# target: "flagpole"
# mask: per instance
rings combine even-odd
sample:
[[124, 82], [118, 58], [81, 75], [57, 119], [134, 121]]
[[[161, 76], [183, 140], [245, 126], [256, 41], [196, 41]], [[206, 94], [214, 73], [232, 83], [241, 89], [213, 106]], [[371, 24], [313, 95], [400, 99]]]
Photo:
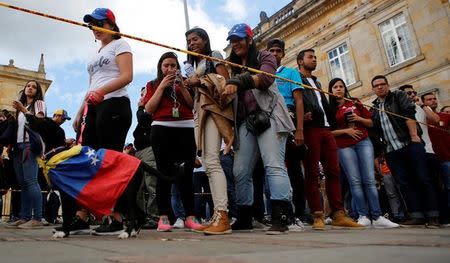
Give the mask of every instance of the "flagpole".
[[186, 31], [188, 31], [190, 29], [189, 22], [188, 10], [187, 5], [187, 0], [183, 0], [184, 7], [185, 19]]

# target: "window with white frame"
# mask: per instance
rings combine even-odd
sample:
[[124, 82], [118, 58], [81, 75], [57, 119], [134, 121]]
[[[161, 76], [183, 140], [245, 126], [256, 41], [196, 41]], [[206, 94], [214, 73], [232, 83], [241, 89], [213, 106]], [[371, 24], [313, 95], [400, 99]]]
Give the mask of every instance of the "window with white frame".
[[379, 28], [380, 30], [389, 64], [391, 67], [403, 62], [416, 56], [416, 54], [413, 43], [411, 35], [404, 15], [405, 14], [401, 13], [379, 24]]
[[345, 81], [346, 85], [350, 85], [356, 82], [356, 79], [347, 43], [345, 42], [328, 52], [328, 56], [331, 70], [332, 77], [335, 78], [337, 77], [342, 79]]

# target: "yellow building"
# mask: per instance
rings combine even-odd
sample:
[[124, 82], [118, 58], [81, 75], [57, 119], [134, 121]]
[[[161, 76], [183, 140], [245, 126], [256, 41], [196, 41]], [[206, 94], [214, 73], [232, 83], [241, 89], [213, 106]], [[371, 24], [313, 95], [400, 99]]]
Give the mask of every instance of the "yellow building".
[[12, 101], [17, 100], [19, 96], [19, 92], [23, 89], [27, 81], [32, 80], [37, 80], [40, 84], [43, 90], [44, 95], [53, 81], [45, 79], [46, 74], [45, 70], [43, 54], [42, 53], [37, 71], [22, 69], [14, 66], [14, 62], [11, 58], [8, 65], [0, 65], [0, 109], [6, 109], [11, 111], [15, 110], [12, 107]]
[[301, 49], [314, 48], [318, 59], [318, 66], [314, 74], [319, 77], [324, 89], [328, 89], [328, 81], [335, 76], [343, 78], [351, 91], [352, 96], [360, 98], [367, 103], [374, 98], [370, 82], [373, 76], [381, 74], [386, 76], [393, 88], [406, 84], [412, 84], [420, 94], [431, 91], [436, 92], [441, 106], [450, 104], [450, 4], [448, 0], [294, 0], [270, 17], [261, 11], [261, 22], [254, 30], [256, 43], [260, 49], [264, 49], [268, 40], [272, 38], [282, 38], [286, 44], [286, 56], [282, 63], [291, 67], [297, 67], [296, 56]]

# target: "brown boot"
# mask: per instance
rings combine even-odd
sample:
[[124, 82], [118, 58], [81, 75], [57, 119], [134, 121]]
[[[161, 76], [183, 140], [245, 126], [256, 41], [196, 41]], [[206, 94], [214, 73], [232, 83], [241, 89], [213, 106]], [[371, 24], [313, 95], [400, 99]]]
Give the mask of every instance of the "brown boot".
[[207, 235], [212, 235], [231, 234], [232, 232], [231, 225], [228, 217], [228, 213], [225, 211], [220, 210], [216, 210], [214, 213], [212, 220], [210, 221], [210, 225], [203, 230], [203, 233]]
[[355, 222], [355, 221], [345, 214], [345, 212], [341, 210], [335, 211], [332, 217], [332, 226], [335, 228], [364, 228], [364, 226]]
[[317, 211], [313, 213], [313, 220], [314, 218], [313, 226], [312, 226], [314, 230], [324, 230], [325, 228], [324, 216], [322, 211]]

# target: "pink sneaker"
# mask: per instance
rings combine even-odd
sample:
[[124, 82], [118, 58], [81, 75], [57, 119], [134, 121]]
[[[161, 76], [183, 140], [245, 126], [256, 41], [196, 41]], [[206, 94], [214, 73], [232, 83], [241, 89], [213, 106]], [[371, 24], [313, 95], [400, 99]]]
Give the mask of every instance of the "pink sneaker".
[[199, 222], [195, 216], [188, 216], [185, 221], [185, 228], [195, 232], [200, 231], [201, 233], [205, 227], [201, 224]]
[[170, 222], [167, 216], [160, 216], [158, 223], [157, 231], [162, 232], [170, 232], [172, 229], [172, 225], [171, 227]]

